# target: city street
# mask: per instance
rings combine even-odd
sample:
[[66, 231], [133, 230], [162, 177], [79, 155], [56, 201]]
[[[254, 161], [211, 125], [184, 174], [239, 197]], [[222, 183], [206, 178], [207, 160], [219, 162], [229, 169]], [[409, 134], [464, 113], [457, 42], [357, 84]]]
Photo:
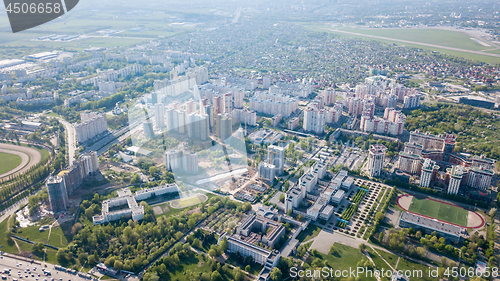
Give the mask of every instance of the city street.
[[66, 132], [66, 136], [68, 151], [69, 159], [69, 163], [68, 167], [72, 165], [75, 159], [76, 145], [76, 134], [74, 126], [68, 122], [61, 118], [59, 118], [59, 120], [63, 125], [65, 128]]

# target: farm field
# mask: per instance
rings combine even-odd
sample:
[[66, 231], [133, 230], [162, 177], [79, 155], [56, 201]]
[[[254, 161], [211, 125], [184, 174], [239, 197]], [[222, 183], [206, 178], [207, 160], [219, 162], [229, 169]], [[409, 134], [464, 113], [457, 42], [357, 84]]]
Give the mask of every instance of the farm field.
[[450, 205], [427, 199], [421, 198], [413, 197], [412, 201], [410, 205], [409, 210], [411, 212], [440, 220], [459, 225], [463, 226], [467, 226], [468, 220], [468, 211], [462, 208], [456, 206]]

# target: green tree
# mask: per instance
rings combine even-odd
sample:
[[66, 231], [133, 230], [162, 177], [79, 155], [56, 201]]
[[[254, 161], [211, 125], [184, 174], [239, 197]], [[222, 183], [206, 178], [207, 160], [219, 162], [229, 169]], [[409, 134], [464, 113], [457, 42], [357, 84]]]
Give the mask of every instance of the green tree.
[[141, 181], [140, 176], [138, 174], [134, 174], [134, 175], [131, 180], [130, 183], [133, 184], [140, 183]]
[[274, 267], [271, 272], [270, 276], [273, 281], [277, 281], [281, 280], [282, 276], [282, 273], [280, 269], [276, 267]]
[[245, 274], [237, 267], [235, 267], [233, 274], [234, 278], [236, 281], [240, 281], [244, 280], [245, 276]]
[[214, 249], [210, 249], [208, 253], [211, 257], [216, 257], [217, 255], [217, 251]]
[[250, 265], [246, 265], [245, 267], [245, 271], [248, 272], [252, 271], [251, 270], [251, 266]]
[[214, 271], [211, 276], [211, 281], [222, 281], [223, 279], [221, 275], [218, 271]]
[[32, 247], [32, 252], [36, 254], [41, 254], [43, 251], [44, 246], [43, 243], [38, 242], [38, 243], [33, 244]]

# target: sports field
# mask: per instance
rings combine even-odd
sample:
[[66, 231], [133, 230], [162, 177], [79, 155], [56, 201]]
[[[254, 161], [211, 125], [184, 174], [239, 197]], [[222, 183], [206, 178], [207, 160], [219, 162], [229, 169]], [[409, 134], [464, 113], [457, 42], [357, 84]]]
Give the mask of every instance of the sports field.
[[468, 222], [468, 210], [455, 206], [450, 205], [427, 199], [421, 198], [413, 197], [408, 211], [418, 214], [455, 224], [463, 226], [467, 226]]
[[22, 161], [21, 157], [17, 155], [8, 153], [0, 152], [0, 160], [1, 158], [0, 165], [0, 175], [10, 171], [20, 165]]
[[177, 200], [180, 206], [183, 207], [192, 205], [196, 204], [201, 203], [201, 201], [198, 197], [197, 195], [194, 196], [186, 198], [179, 199]]

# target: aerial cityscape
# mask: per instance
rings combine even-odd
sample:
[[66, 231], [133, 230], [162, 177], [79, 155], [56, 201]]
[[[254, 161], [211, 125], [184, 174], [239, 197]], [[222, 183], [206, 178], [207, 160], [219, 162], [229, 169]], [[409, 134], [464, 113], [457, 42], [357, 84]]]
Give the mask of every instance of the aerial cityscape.
[[0, 276], [2, 280], [55, 280], [192, 281], [370, 280], [385, 281], [434, 280], [499, 280], [500, 248], [500, 192], [500, 4], [495, 1], [448, 0], [442, 1], [297, 0], [255, 1], [202, 0], [133, 2], [129, 1], [62, 1], [63, 11], [42, 23], [13, 21], [13, 13], [28, 14], [31, 2], [5, 0], [5, 9], [0, 6]]

